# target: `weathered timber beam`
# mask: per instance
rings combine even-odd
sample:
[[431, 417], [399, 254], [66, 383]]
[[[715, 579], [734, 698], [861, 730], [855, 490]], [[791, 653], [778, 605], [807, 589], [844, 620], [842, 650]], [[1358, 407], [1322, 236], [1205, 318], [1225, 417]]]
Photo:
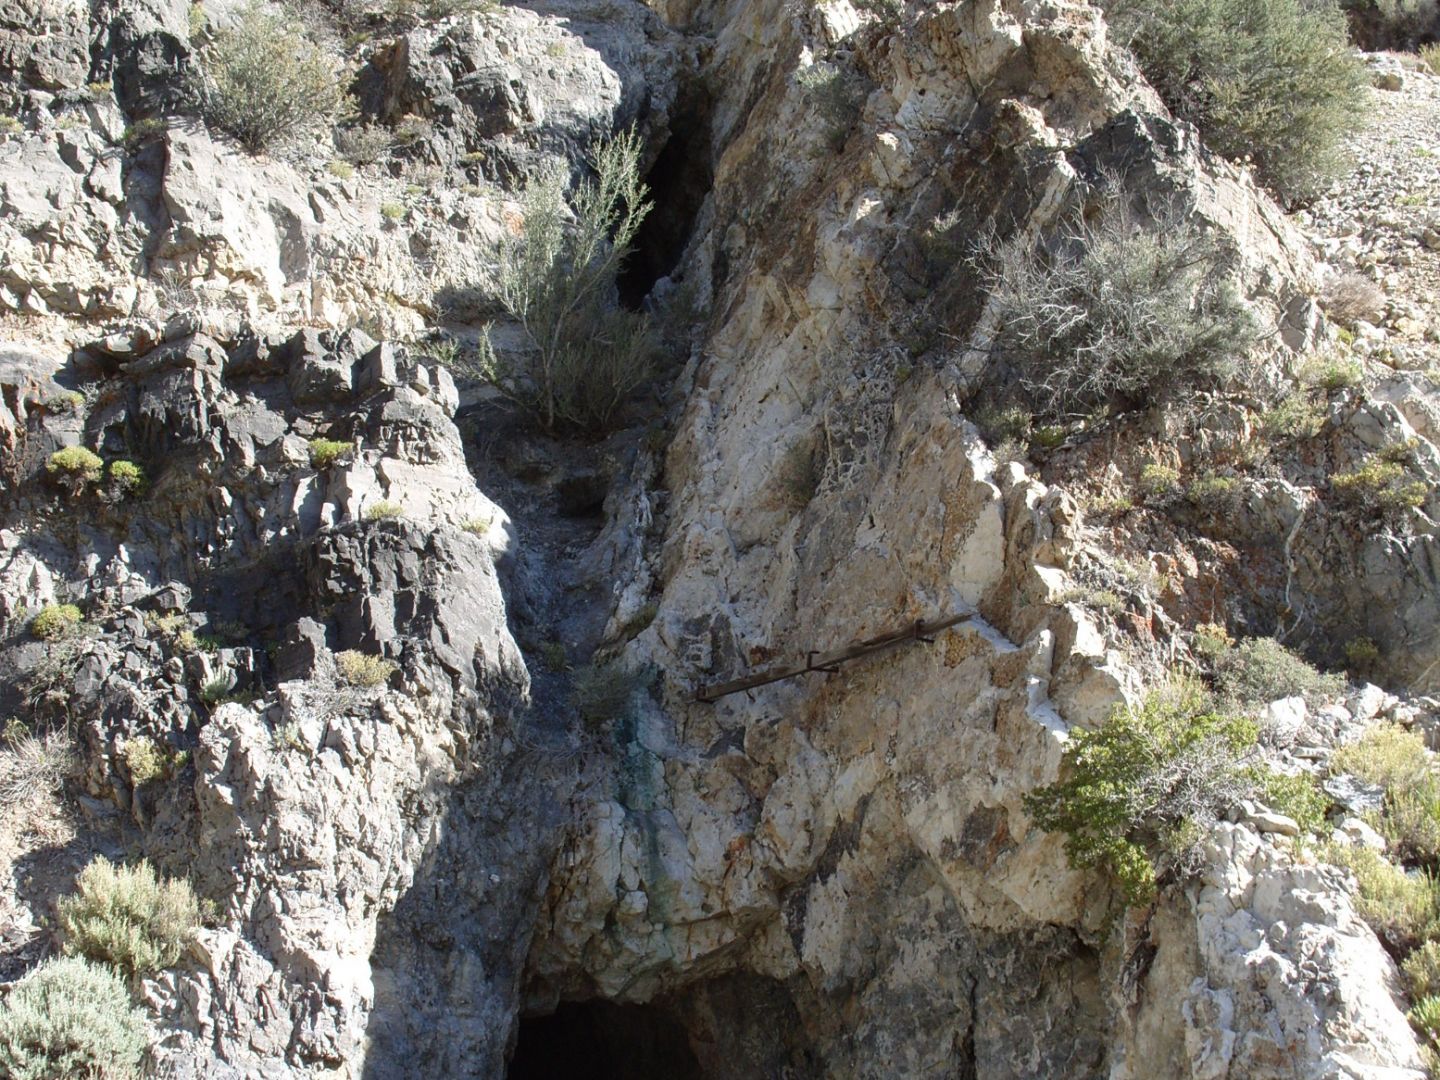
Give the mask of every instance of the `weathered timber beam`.
[[723, 697], [816, 671], [833, 673], [842, 665], [898, 646], [919, 641], [928, 641], [934, 634], [974, 618], [977, 614], [973, 611], [929, 621], [917, 621], [903, 628], [852, 644], [836, 651], [826, 653], [810, 652], [804, 663], [776, 666], [742, 678], [701, 686], [696, 693], [696, 700], [702, 703], [711, 703]]

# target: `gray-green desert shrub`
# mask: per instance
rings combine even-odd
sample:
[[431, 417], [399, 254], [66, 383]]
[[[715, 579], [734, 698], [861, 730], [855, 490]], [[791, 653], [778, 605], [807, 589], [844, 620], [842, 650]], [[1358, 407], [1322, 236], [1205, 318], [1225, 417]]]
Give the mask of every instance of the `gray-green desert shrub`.
[[478, 366], [481, 376], [529, 412], [547, 429], [564, 426], [586, 429], [604, 429], [627, 397], [651, 377], [654, 347], [648, 319], [618, 307], [615, 301], [617, 274], [651, 205], [640, 172], [641, 139], [631, 131], [599, 145], [590, 154], [595, 176], [578, 184], [567, 198], [565, 176], [553, 171], [532, 181], [523, 196], [524, 230], [501, 244], [497, 258], [496, 294], [501, 306], [524, 332], [525, 347], [500, 354], [487, 331], [481, 338]]
[[997, 355], [1013, 367], [1035, 414], [1054, 419], [1092, 413], [1104, 407], [1128, 409], [1148, 406], [1169, 395], [1229, 385], [1239, 379], [1242, 357], [1256, 340], [1256, 324], [1225, 273], [1225, 255], [1218, 243], [1185, 219], [1167, 213], [1147, 228], [1122, 204], [1112, 202], [1098, 220], [1073, 219], [1047, 247], [1036, 247], [1020, 237], [989, 250], [989, 286], [1001, 320], [996, 345]]
[[117, 866], [98, 856], [81, 871], [75, 894], [61, 899], [56, 909], [67, 952], [107, 963], [127, 973], [146, 973], [175, 965], [200, 919], [199, 906], [190, 885], [182, 880], [161, 880], [146, 861], [130, 866]]
[[649, 672], [629, 668], [617, 661], [606, 663], [592, 663], [574, 673], [571, 692], [571, 703], [588, 726], [598, 727], [622, 718], [632, 705], [635, 694], [644, 688], [650, 680]]
[[125, 982], [109, 968], [70, 956], [48, 960], [20, 981], [0, 1005], [0, 1074], [13, 1080], [130, 1080], [140, 1075], [140, 1062], [148, 1040], [143, 1012], [133, 1006]]
[[1065, 833], [1065, 849], [1073, 866], [1106, 869], [1118, 879], [1131, 903], [1141, 903], [1154, 894], [1158, 876], [1168, 871], [1186, 873], [1194, 861], [1196, 844], [1204, 829], [1256, 787], [1255, 771], [1248, 765], [1256, 740], [1256, 727], [1248, 720], [1211, 711], [1203, 697], [1189, 690], [1152, 695], [1139, 707], [1118, 707], [1104, 724], [1093, 730], [1072, 728], [1063, 759], [1062, 779], [1025, 797], [1026, 810], [1041, 829]]
[[1344, 17], [1333, 0], [1110, 0], [1106, 7], [1121, 39], [1127, 39], [1148, 79], [1175, 114], [1196, 124], [1209, 147], [1231, 158], [1251, 157], [1261, 178], [1288, 202], [1315, 195], [1343, 164], [1343, 144], [1362, 119], [1367, 82], [1363, 68], [1350, 47]]
[[78, 606], [67, 603], [45, 605], [30, 622], [30, 630], [33, 636], [43, 641], [56, 641], [69, 636], [79, 629], [83, 621], [83, 616]]
[[398, 665], [393, 661], [382, 657], [364, 653], [357, 650], [344, 650], [335, 656], [337, 671], [341, 679], [351, 685], [362, 688], [373, 688], [385, 685], [398, 669]]
[[1216, 684], [1222, 697], [1237, 707], [1248, 709], [1259, 708], [1273, 700], [1300, 695], [1313, 705], [1342, 693], [1346, 685], [1343, 676], [1322, 673], [1273, 638], [1253, 638], [1244, 641], [1219, 655], [1214, 664]]
[[351, 442], [317, 437], [309, 441], [310, 462], [314, 469], [323, 471], [349, 454], [353, 448]]
[[330, 124], [345, 98], [334, 64], [322, 50], [304, 37], [295, 20], [264, 10], [259, 4], [247, 8], [236, 27], [219, 32], [204, 56], [205, 78], [200, 93], [203, 111], [210, 123], [234, 136], [246, 150], [257, 154], [283, 141]]

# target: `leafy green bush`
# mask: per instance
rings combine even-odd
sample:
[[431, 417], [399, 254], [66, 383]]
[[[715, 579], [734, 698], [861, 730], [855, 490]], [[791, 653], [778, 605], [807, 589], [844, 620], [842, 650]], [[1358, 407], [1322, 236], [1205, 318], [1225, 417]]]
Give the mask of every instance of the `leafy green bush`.
[[312, 467], [318, 471], [325, 470], [351, 452], [353, 446], [350, 442], [325, 438], [314, 438], [309, 441], [310, 460]]
[[1142, 903], [1154, 893], [1159, 873], [1187, 871], [1194, 858], [1195, 839], [1221, 814], [1256, 789], [1255, 773], [1248, 765], [1256, 740], [1256, 726], [1246, 719], [1207, 711], [1204, 699], [1192, 693], [1166, 695], [1155, 692], [1140, 707], [1118, 707], [1101, 727], [1094, 730], [1073, 728], [1063, 757], [1062, 779], [1025, 797], [1026, 809], [1040, 829], [1066, 833], [1065, 848], [1072, 866], [1105, 868], [1117, 877], [1131, 903]]
[[523, 330], [528, 347], [515, 356], [500, 357], [487, 330], [482, 336], [477, 364], [480, 375], [535, 417], [546, 428], [605, 429], [627, 397], [651, 377], [654, 351], [648, 320], [613, 305], [618, 272], [651, 205], [640, 177], [641, 139], [632, 131], [600, 145], [591, 154], [596, 178], [580, 183], [566, 201], [564, 176], [554, 171], [531, 182], [524, 193], [524, 233], [502, 243], [498, 253], [497, 300]]
[[175, 965], [185, 945], [199, 923], [199, 906], [190, 885], [182, 880], [160, 880], [146, 861], [132, 866], [116, 866], [98, 855], [79, 875], [77, 893], [61, 899], [56, 909], [67, 952], [110, 964], [130, 974], [142, 974]]
[[138, 786], [152, 782], [165, 776], [168, 757], [154, 739], [144, 736], [134, 736], [125, 741], [121, 752], [131, 776], [132, 782]]
[[1168, 213], [1148, 229], [1123, 204], [1115, 202], [1096, 220], [1072, 218], [1049, 251], [1033, 247], [1021, 237], [990, 249], [989, 285], [1001, 318], [996, 354], [1012, 364], [1036, 414], [1054, 419], [1093, 412], [1104, 407], [1125, 409], [1149, 406], [1171, 393], [1228, 385], [1240, 377], [1240, 360], [1256, 339], [1256, 324], [1225, 274], [1225, 254], [1217, 241], [1183, 218]]
[[54, 641], [68, 636], [77, 630], [83, 622], [83, 616], [78, 606], [67, 603], [45, 605], [37, 615], [30, 621], [30, 631], [36, 638], [46, 641]]
[[1400, 514], [1423, 505], [1429, 494], [1428, 485], [1423, 478], [1402, 462], [1385, 458], [1376, 453], [1348, 472], [1334, 476], [1331, 481], [1333, 490], [1342, 500], [1360, 511], [1375, 515]]
[[140, 1076], [140, 1062], [148, 1039], [143, 1011], [133, 1007], [125, 983], [113, 971], [78, 958], [62, 957], [45, 962], [20, 981], [0, 1005], [0, 1074], [12, 1080], [58, 1080], [62, 1078], [93, 1078], [97, 1080], [129, 1080]]
[[1344, 692], [1346, 683], [1342, 676], [1322, 673], [1272, 638], [1252, 638], [1224, 652], [1215, 661], [1215, 676], [1218, 689], [1226, 700], [1241, 708], [1257, 708], [1280, 698], [1301, 696], [1313, 705]]
[[234, 136], [248, 152], [259, 153], [278, 143], [330, 123], [345, 98], [332, 62], [320, 49], [302, 37], [294, 20], [267, 12], [256, 3], [244, 11], [237, 27], [219, 32], [205, 58], [206, 79], [201, 92], [202, 108], [209, 122]]
[[126, 498], [141, 494], [145, 489], [146, 481], [143, 469], [134, 462], [122, 458], [109, 463], [108, 470], [110, 487], [117, 497]]
[[1173, 500], [1178, 493], [1180, 484], [1178, 471], [1174, 468], [1156, 463], [1148, 463], [1141, 468], [1137, 488], [1143, 501], [1150, 505], [1162, 505]]
[[1259, 771], [1257, 776], [1259, 797], [1271, 808], [1295, 820], [1303, 832], [1314, 835], [1319, 834], [1325, 825], [1329, 802], [1314, 777], [1307, 773], [1285, 775], [1266, 768]]
[[1431, 940], [1426, 942], [1405, 958], [1401, 966], [1406, 979], [1408, 990], [1413, 1000], [1440, 995], [1440, 941]]
[[1110, 0], [1111, 21], [1129, 41], [1146, 76], [1175, 114], [1196, 124], [1209, 146], [1230, 158], [1252, 157], [1260, 177], [1284, 199], [1293, 202], [1315, 194], [1343, 166], [1343, 144], [1361, 123], [1367, 82], [1362, 64], [1352, 54], [1343, 15], [1332, 0]]
[[47, 461], [47, 473], [52, 479], [76, 492], [100, 480], [104, 466], [103, 459], [85, 447], [75, 446], [62, 449], [52, 454]]
[[1390, 790], [1416, 787], [1425, 781], [1430, 772], [1429, 758], [1421, 735], [1394, 724], [1382, 724], [1372, 728], [1359, 740], [1337, 750], [1330, 759], [1331, 773], [1348, 773], [1367, 783]]
[[1440, 890], [1434, 877], [1424, 872], [1408, 873], [1367, 847], [1332, 843], [1322, 852], [1325, 860], [1348, 870], [1355, 876], [1358, 888], [1356, 911], [1393, 950], [1409, 951], [1440, 933]]
[[368, 654], [355, 650], [344, 650], [335, 656], [337, 671], [342, 679], [351, 685], [363, 688], [372, 688], [385, 685], [398, 669], [398, 665], [394, 661], [378, 656]]
[[863, 78], [848, 68], [820, 61], [797, 71], [795, 80], [823, 123], [826, 143], [831, 152], [838, 153], [843, 150], [846, 142], [859, 117], [867, 96], [867, 88]]

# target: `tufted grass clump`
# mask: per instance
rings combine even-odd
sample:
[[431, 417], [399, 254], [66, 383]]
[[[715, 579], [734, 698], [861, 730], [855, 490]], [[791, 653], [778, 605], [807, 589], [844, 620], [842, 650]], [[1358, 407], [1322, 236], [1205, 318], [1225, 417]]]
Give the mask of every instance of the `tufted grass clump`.
[[52, 603], [44, 606], [30, 622], [30, 633], [38, 639], [45, 641], [55, 641], [68, 637], [79, 629], [83, 622], [83, 616], [78, 605], [67, 603]]
[[23, 725], [12, 721], [6, 728], [0, 748], [0, 810], [11, 810], [26, 805], [38, 796], [57, 792], [67, 778], [75, 772], [76, 760], [73, 741], [67, 732], [58, 729], [38, 736]]
[[1227, 255], [1216, 240], [1176, 213], [1164, 213], [1153, 223], [1142, 222], [1125, 204], [1114, 200], [1097, 219], [1074, 217], [1047, 246], [1037, 247], [1022, 236], [988, 248], [988, 284], [1001, 321], [995, 344], [996, 357], [1010, 365], [1034, 414], [1052, 421], [1091, 415], [1106, 409], [1124, 411], [1147, 407], [1171, 397], [1241, 382], [1243, 357], [1257, 339], [1257, 325], [1226, 273]]
[[403, 515], [404, 508], [401, 503], [387, 500], [382, 500], [371, 504], [364, 510], [363, 517], [365, 521], [375, 521], [398, 518]]
[[385, 685], [398, 670], [398, 666], [394, 661], [378, 656], [365, 653], [358, 650], [344, 650], [335, 656], [337, 671], [341, 679], [352, 686], [369, 689]]
[[797, 71], [795, 81], [822, 123], [827, 147], [834, 153], [840, 153], [860, 116], [868, 94], [868, 88], [860, 75], [846, 67], [820, 61]]
[[148, 1041], [144, 1013], [133, 1005], [124, 980], [109, 968], [74, 957], [57, 957], [42, 964], [17, 983], [0, 1006], [0, 1075], [19, 1080], [54, 1080], [58, 1078], [96, 1078], [100, 1080], [131, 1080], [140, 1076], [141, 1059]]
[[199, 905], [189, 883], [179, 879], [161, 880], [147, 862], [118, 867], [99, 855], [81, 871], [75, 894], [61, 899], [56, 909], [67, 953], [110, 964], [128, 974], [144, 974], [175, 965], [200, 920]]
[[322, 438], [315, 438], [308, 441], [311, 466], [318, 471], [322, 471], [346, 457], [354, 449], [349, 441]]
[[1363, 66], [1351, 50], [1345, 18], [1334, 0], [1108, 0], [1107, 11], [1121, 39], [1128, 39], [1146, 77], [1175, 114], [1195, 124], [1209, 147], [1230, 158], [1251, 158], [1261, 179], [1284, 200], [1292, 204], [1315, 195], [1344, 166], [1344, 142], [1362, 123], [1368, 82]]
[[51, 479], [77, 493], [85, 487], [101, 480], [105, 462], [96, 454], [85, 447], [75, 446], [62, 449], [52, 454], [47, 461], [46, 470]]
[[220, 31], [204, 57], [205, 78], [200, 94], [203, 112], [210, 123], [234, 136], [246, 150], [255, 155], [287, 140], [328, 125], [339, 112], [345, 96], [333, 63], [323, 51], [302, 36], [297, 21], [267, 11], [257, 2], [244, 11], [236, 27]]
[[1273, 638], [1252, 638], [1221, 652], [1214, 661], [1215, 681], [1221, 697], [1233, 707], [1244, 709], [1256, 709], [1281, 698], [1301, 696], [1312, 706], [1343, 693], [1346, 683], [1343, 676], [1322, 673]]
[[1256, 790], [1256, 774], [1249, 764], [1258, 737], [1254, 723], [1244, 718], [1213, 711], [1203, 694], [1184, 686], [1167, 693], [1152, 693], [1141, 706], [1117, 707], [1106, 722], [1094, 730], [1072, 728], [1062, 762], [1062, 779], [1025, 797], [1025, 808], [1039, 828], [1066, 834], [1065, 849], [1072, 866], [1104, 869], [1115, 876], [1130, 903], [1143, 903], [1153, 896], [1164, 875], [1184, 876], [1194, 868], [1200, 836], [1229, 808]]
[[1149, 505], [1156, 506], [1170, 502], [1178, 495], [1180, 488], [1180, 478], [1177, 470], [1165, 465], [1151, 462], [1142, 466], [1137, 484], [1137, 489], [1142, 501]]

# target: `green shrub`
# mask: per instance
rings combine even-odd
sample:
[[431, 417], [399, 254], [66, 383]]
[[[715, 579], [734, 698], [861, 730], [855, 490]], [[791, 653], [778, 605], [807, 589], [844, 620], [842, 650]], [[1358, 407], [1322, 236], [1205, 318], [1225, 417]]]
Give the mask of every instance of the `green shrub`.
[[1375, 454], [1348, 472], [1333, 476], [1331, 483], [1333, 489], [1343, 502], [1362, 512], [1374, 515], [1395, 515], [1423, 506], [1429, 494], [1428, 484], [1407, 465], [1395, 460], [1386, 460], [1381, 454]]
[[61, 899], [56, 910], [67, 952], [110, 964], [129, 974], [143, 974], [175, 965], [199, 922], [199, 905], [189, 884], [182, 880], [161, 880], [146, 861], [130, 866], [115, 866], [99, 855], [79, 874], [77, 893]]
[[1287, 395], [1261, 418], [1261, 428], [1264, 434], [1271, 439], [1292, 442], [1304, 441], [1313, 438], [1323, 430], [1327, 417], [1325, 405], [1306, 393], [1297, 391]]
[[167, 769], [168, 756], [154, 739], [144, 736], [135, 736], [127, 739], [123, 745], [122, 754], [134, 785], [141, 786], [164, 777]]
[[1241, 708], [1257, 708], [1281, 698], [1301, 695], [1312, 705], [1341, 694], [1347, 684], [1342, 676], [1322, 673], [1272, 638], [1252, 638], [1221, 654], [1214, 665], [1217, 687], [1226, 700]]
[[1440, 933], [1440, 891], [1435, 878], [1424, 872], [1408, 873], [1368, 847], [1331, 843], [1322, 854], [1325, 860], [1347, 869], [1355, 876], [1357, 884], [1356, 911], [1393, 950], [1408, 951]]
[[540, 651], [542, 660], [547, 670], [554, 673], [563, 673], [571, 670], [567, 650], [564, 644], [558, 640], [545, 642], [541, 647]]
[[1406, 979], [1408, 991], [1412, 999], [1416, 1000], [1440, 994], [1440, 941], [1428, 940], [1403, 960], [1401, 967]]
[[220, 31], [205, 56], [206, 79], [201, 94], [203, 111], [211, 123], [234, 136], [248, 152], [259, 153], [282, 141], [329, 124], [345, 98], [332, 62], [320, 49], [303, 38], [294, 19], [266, 12], [258, 3], [244, 11], [236, 28]]
[[868, 94], [868, 89], [863, 78], [848, 68], [820, 61], [797, 71], [794, 79], [822, 122], [827, 147], [833, 154], [842, 151], [850, 133], [859, 118]]
[[47, 472], [50, 477], [78, 492], [85, 486], [100, 481], [105, 463], [98, 455], [84, 447], [76, 446], [63, 449], [52, 454], [47, 461]]
[[354, 686], [364, 688], [375, 688], [386, 684], [398, 669], [398, 664], [388, 659], [354, 650], [344, 650], [335, 656], [337, 671], [341, 679]]
[[1345, 18], [1331, 0], [1113, 0], [1108, 6], [1119, 35], [1128, 39], [1146, 76], [1175, 114], [1196, 124], [1209, 146], [1230, 158], [1251, 157], [1262, 180], [1288, 202], [1315, 195], [1343, 166], [1343, 143], [1361, 125], [1368, 81], [1348, 42]]
[[338, 179], [345, 180], [351, 179], [354, 175], [355, 171], [354, 165], [346, 161], [340, 160], [333, 160], [327, 164], [327, 171]]
[[1207, 711], [1203, 699], [1192, 693], [1166, 695], [1155, 693], [1137, 708], [1120, 707], [1096, 730], [1072, 728], [1062, 763], [1062, 779], [1025, 797], [1025, 807], [1039, 828], [1066, 834], [1065, 848], [1072, 866], [1105, 868], [1117, 877], [1131, 903], [1142, 903], [1154, 893], [1159, 872], [1186, 872], [1193, 860], [1195, 839], [1226, 810], [1255, 790], [1255, 774], [1247, 765], [1256, 741], [1256, 726], [1246, 719]]
[[1233, 648], [1234, 641], [1224, 625], [1217, 623], [1197, 624], [1192, 634], [1191, 649], [1196, 656], [1213, 662]]
[[146, 481], [143, 469], [132, 461], [121, 459], [110, 462], [108, 468], [110, 486], [118, 497], [132, 497], [141, 494], [145, 489]]
[[371, 504], [364, 510], [363, 517], [365, 521], [376, 521], [397, 518], [403, 515], [404, 508], [402, 504], [394, 501], [383, 500]]
[[380, 211], [383, 217], [390, 221], [398, 221], [405, 217], [406, 209], [402, 204], [391, 202], [381, 204]]
[[1161, 505], [1173, 499], [1179, 491], [1179, 472], [1174, 468], [1156, 463], [1148, 463], [1141, 468], [1137, 487], [1142, 500], [1151, 505]]
[[1440, 75], [1440, 42], [1430, 42], [1419, 46], [1419, 55], [1429, 67], [1434, 74]]
[[126, 984], [113, 971], [78, 958], [62, 957], [46, 961], [15, 985], [0, 1007], [0, 1074], [12, 1080], [59, 1080], [65, 1078], [104, 1080], [128, 1080], [139, 1077], [141, 1059], [148, 1041], [144, 1013], [133, 1006]]
[[635, 694], [646, 687], [652, 676], [645, 671], [628, 668], [618, 662], [592, 663], [575, 673], [572, 684], [571, 704], [590, 727], [596, 728], [624, 717], [631, 707]]
[[1380, 650], [1377, 644], [1368, 637], [1360, 636], [1347, 641], [1344, 648], [1347, 670], [1358, 675], [1364, 675], [1373, 669], [1380, 659]]
[[1114, 201], [1098, 219], [1072, 218], [1048, 251], [1031, 246], [1022, 236], [990, 249], [989, 284], [1001, 318], [996, 354], [1013, 366], [1036, 414], [1056, 420], [1110, 408], [1122, 410], [1148, 406], [1169, 395], [1235, 383], [1241, 372], [1239, 361], [1256, 339], [1256, 325], [1225, 273], [1226, 255], [1216, 240], [1182, 217], [1165, 213], [1148, 229], [1122, 204]]
[[1331, 773], [1348, 773], [1369, 784], [1388, 789], [1410, 788], [1421, 784], [1431, 772], [1430, 763], [1422, 735], [1393, 724], [1382, 724], [1372, 728], [1359, 740], [1335, 751], [1329, 762]]
[[1239, 481], [1233, 477], [1218, 475], [1208, 472], [1190, 482], [1185, 493], [1187, 501], [1199, 508], [1216, 514], [1232, 511], [1239, 502], [1241, 490]]
[[54, 641], [68, 636], [78, 629], [83, 621], [83, 616], [77, 605], [66, 603], [45, 605], [31, 621], [30, 628], [32, 635], [41, 640]]
[[1258, 797], [1274, 810], [1294, 819], [1305, 834], [1318, 835], [1326, 824], [1326, 814], [1330, 804], [1314, 777], [1307, 773], [1285, 775], [1266, 768], [1258, 773]]
[[350, 454], [353, 448], [351, 442], [322, 438], [317, 438], [309, 440], [310, 463], [315, 470], [326, 470], [333, 464]]
[[482, 377], [534, 416], [544, 428], [604, 429], [630, 394], [651, 378], [654, 348], [648, 319], [613, 305], [618, 272], [651, 205], [640, 172], [641, 139], [632, 131], [596, 147], [591, 157], [596, 178], [580, 183], [566, 201], [564, 175], [553, 171], [531, 182], [523, 195], [524, 232], [503, 242], [497, 254], [496, 298], [523, 331], [529, 347], [503, 358], [496, 352], [488, 328], [481, 337], [477, 368]]
[[1440, 780], [1431, 775], [1413, 787], [1397, 788], [1388, 790], [1381, 811], [1367, 815], [1372, 825], [1387, 839], [1393, 853], [1405, 863], [1423, 863], [1432, 867], [1440, 863]]
[[1430, 1048], [1440, 1048], [1440, 996], [1430, 996], [1418, 999], [1407, 1014], [1407, 1018], [1418, 1033]]
[[1317, 360], [1305, 366], [1300, 373], [1300, 379], [1306, 385], [1316, 387], [1329, 393], [1356, 388], [1363, 383], [1364, 372], [1361, 364], [1355, 360], [1330, 357]]

